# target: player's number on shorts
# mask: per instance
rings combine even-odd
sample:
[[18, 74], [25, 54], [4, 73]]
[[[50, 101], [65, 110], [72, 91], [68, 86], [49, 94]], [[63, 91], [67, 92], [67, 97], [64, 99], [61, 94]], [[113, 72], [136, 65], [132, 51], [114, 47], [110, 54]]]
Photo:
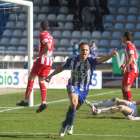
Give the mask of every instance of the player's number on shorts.
[[128, 78], [127, 83], [130, 83], [130, 78]]
[[97, 84], [97, 80], [96, 77], [97, 79], [97, 74], [95, 72], [92, 77], [92, 86], [96, 86]]

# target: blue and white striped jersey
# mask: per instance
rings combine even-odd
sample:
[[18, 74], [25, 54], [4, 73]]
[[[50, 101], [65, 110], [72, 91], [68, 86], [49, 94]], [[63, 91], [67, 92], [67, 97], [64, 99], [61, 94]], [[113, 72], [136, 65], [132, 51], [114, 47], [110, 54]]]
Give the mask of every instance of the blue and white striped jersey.
[[93, 74], [94, 68], [95, 65], [99, 65], [98, 64], [96, 60], [97, 56], [96, 58], [94, 55], [89, 54], [88, 58], [84, 61], [79, 60], [79, 55], [73, 55], [68, 58], [62, 65], [62, 67], [66, 68], [70, 68], [71, 70], [71, 76], [68, 82], [68, 85], [76, 86], [80, 91], [88, 90], [89, 89], [89, 85], [93, 84], [91, 83], [91, 79]]

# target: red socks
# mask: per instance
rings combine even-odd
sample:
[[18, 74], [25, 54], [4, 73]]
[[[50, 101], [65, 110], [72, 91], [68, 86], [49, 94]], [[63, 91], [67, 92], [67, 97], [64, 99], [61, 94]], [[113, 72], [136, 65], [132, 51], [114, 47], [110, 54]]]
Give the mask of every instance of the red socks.
[[132, 95], [131, 91], [127, 91], [128, 101], [132, 102]]
[[39, 83], [41, 94], [42, 101], [46, 101], [46, 90], [47, 92], [45, 84], [43, 83]]
[[132, 102], [132, 95], [131, 91], [126, 91], [128, 92], [123, 92], [123, 96], [124, 100], [126, 100]]
[[[25, 99], [29, 99], [31, 93], [33, 88], [34, 81], [32, 81], [28, 80], [27, 89], [26, 87], [26, 92]], [[41, 92], [41, 96], [43, 102], [44, 100], [46, 103], [46, 87], [44, 83], [39, 83], [40, 88]]]
[[34, 81], [29, 81], [28, 79], [28, 84], [26, 90], [25, 100], [26, 99], [28, 99], [32, 91], [33, 87]]

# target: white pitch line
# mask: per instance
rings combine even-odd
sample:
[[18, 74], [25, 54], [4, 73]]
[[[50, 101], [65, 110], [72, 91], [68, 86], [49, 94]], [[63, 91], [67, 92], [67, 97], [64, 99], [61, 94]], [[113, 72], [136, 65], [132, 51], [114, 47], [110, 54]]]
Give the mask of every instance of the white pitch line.
[[92, 95], [88, 95], [87, 97], [98, 96], [111, 93], [120, 92], [122, 90], [115, 90], [117, 91], [113, 91], [101, 93]]
[[[106, 137], [140, 137], [140, 136], [130, 135], [102, 135], [88, 134], [74, 134], [72, 135], [83, 136], [93, 136]], [[33, 135], [43, 135], [46, 134], [44, 135], [51, 134], [49, 133], [32, 133], [18, 132], [0, 132], [2, 134], [12, 134], [10, 133], [15, 134], [20, 134]], [[58, 133], [51, 133], [53, 135], [58, 135]]]
[[[117, 91], [113, 91], [101, 93], [92, 95], [89, 95], [86, 97], [99, 96], [106, 94], [115, 93], [116, 92], [120, 92], [122, 90], [115, 90]], [[16, 107], [9, 109], [1, 110], [0, 113], [2, 112], [9, 111], [17, 109], [23, 108], [25, 107]], [[61, 100], [54, 101], [50, 102], [47, 102], [47, 104], [55, 103], [67, 101], [70, 99], [63, 99]], [[38, 105], [34, 105], [33, 107], [39, 106], [41, 104], [36, 104]]]
[[6, 111], [17, 110], [15, 109], [25, 108], [23, 107], [16, 107], [9, 109], [1, 110], [0, 113]]

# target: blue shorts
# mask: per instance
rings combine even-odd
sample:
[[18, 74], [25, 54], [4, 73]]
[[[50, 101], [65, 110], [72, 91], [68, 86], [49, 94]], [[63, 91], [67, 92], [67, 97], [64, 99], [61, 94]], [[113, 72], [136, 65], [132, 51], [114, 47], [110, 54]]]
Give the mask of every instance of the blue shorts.
[[131, 108], [133, 110], [131, 115], [135, 117], [139, 116], [136, 114], [138, 114], [137, 105], [129, 101], [127, 101], [127, 107]]
[[87, 90], [81, 91], [79, 91], [81, 90], [77, 88], [77, 87], [69, 85], [67, 85], [67, 90], [68, 94], [74, 93], [78, 95], [78, 102], [81, 106], [83, 104], [86, 98], [89, 91], [89, 87]]

